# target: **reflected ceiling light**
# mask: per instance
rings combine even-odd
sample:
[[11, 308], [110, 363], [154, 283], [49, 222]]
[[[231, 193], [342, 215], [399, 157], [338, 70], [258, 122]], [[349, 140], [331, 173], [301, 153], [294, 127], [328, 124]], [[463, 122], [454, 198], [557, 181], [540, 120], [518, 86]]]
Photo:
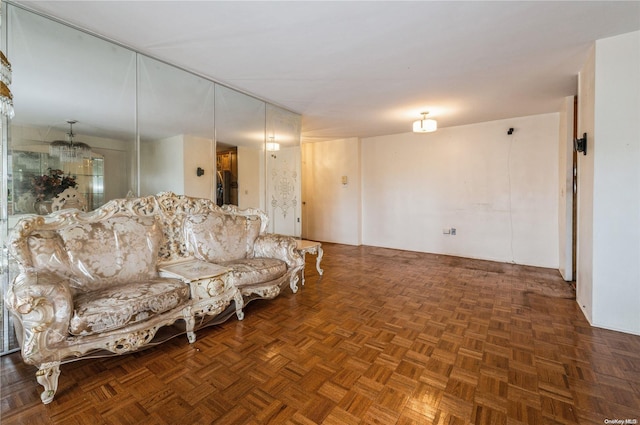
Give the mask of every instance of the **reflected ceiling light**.
[[269, 139], [270, 141], [266, 143], [266, 150], [269, 151], [279, 151], [280, 149], [280, 144], [276, 142], [274, 142], [274, 137], [269, 137]]
[[433, 119], [428, 119], [426, 118], [429, 112], [421, 112], [422, 119], [418, 120], [413, 123], [413, 132], [418, 133], [422, 133], [433, 132], [437, 130], [437, 121]]
[[14, 118], [13, 96], [8, 86], [11, 84], [11, 65], [5, 55], [0, 50], [0, 114], [6, 116], [10, 119]]
[[49, 154], [60, 159], [61, 162], [78, 162], [84, 159], [90, 159], [92, 154], [91, 147], [85, 143], [79, 142], [74, 142], [73, 139], [74, 135], [72, 129], [73, 124], [78, 122], [74, 120], [70, 120], [66, 122], [71, 126], [68, 134], [69, 141], [56, 140], [51, 143], [49, 147]]

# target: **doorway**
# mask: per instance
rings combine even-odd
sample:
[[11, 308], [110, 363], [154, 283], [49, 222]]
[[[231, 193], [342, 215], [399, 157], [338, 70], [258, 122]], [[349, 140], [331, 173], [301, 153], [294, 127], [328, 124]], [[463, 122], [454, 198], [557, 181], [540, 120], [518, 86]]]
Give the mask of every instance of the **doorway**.
[[217, 172], [216, 181], [216, 202], [219, 207], [226, 204], [238, 205], [238, 156], [237, 147], [230, 147], [218, 143], [216, 155]]

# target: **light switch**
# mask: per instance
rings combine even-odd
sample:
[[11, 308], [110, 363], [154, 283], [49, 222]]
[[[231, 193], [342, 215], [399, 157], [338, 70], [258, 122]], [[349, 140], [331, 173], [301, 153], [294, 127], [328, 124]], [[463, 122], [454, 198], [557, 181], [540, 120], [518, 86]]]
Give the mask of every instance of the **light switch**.
[[348, 183], [348, 178], [345, 174], [345, 176], [342, 176], [341, 181], [343, 185], [347, 185]]

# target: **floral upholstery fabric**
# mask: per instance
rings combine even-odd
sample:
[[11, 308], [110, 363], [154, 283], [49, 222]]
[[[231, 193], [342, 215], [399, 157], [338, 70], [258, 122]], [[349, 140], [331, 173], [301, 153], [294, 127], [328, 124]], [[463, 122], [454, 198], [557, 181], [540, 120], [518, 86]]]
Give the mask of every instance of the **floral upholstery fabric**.
[[231, 281], [235, 286], [239, 288], [243, 286], [267, 282], [277, 279], [285, 275], [287, 268], [284, 261], [273, 258], [248, 258], [239, 260], [220, 263], [222, 265], [231, 269], [230, 276]]
[[58, 230], [69, 258], [70, 269], [73, 276], [69, 285], [77, 292], [89, 292], [137, 281], [144, 281], [158, 277], [156, 266], [159, 245], [162, 238], [162, 231], [158, 222], [152, 217], [113, 217], [94, 223], [88, 222], [69, 225]]
[[263, 234], [256, 239], [254, 247], [254, 257], [271, 258], [279, 258], [286, 262], [289, 268], [304, 267], [304, 260], [303, 258], [296, 249], [296, 242], [289, 236], [277, 234]]
[[217, 263], [245, 258], [253, 256], [253, 245], [259, 233], [261, 223], [258, 217], [248, 216], [239, 216], [213, 212], [205, 214], [195, 214], [186, 218], [184, 225], [185, 240], [196, 258], [202, 261]]
[[177, 279], [163, 279], [159, 278], [145, 282], [136, 282], [79, 295], [74, 300], [74, 311], [70, 321], [69, 331], [72, 335], [83, 336], [115, 330], [134, 323], [139, 322], [177, 307], [189, 300], [189, 286]]
[[42, 270], [50, 272], [62, 277], [71, 277], [69, 261], [67, 253], [64, 249], [62, 240], [58, 234], [54, 231], [42, 231], [40, 232], [35, 232], [28, 237], [28, 245], [31, 256], [32, 266], [37, 270]]

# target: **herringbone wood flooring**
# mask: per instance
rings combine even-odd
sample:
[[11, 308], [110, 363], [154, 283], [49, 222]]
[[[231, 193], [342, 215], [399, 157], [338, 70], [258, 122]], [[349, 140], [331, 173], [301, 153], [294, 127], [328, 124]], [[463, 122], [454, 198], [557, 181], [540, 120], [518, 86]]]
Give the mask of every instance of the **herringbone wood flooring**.
[[313, 256], [307, 256], [307, 283], [296, 295], [287, 290], [273, 301], [256, 301], [248, 305], [244, 322], [233, 318], [221, 325], [200, 330], [193, 345], [183, 335], [153, 349], [113, 358], [83, 360], [62, 366], [59, 391], [51, 405], [41, 405], [33, 367], [24, 365], [17, 353], [2, 358], [1, 421], [5, 424], [291, 424], [601, 424], [607, 419], [640, 419], [640, 337], [590, 327], [576, 305], [571, 288], [552, 270], [378, 248], [325, 244], [324, 276], [319, 280]]

